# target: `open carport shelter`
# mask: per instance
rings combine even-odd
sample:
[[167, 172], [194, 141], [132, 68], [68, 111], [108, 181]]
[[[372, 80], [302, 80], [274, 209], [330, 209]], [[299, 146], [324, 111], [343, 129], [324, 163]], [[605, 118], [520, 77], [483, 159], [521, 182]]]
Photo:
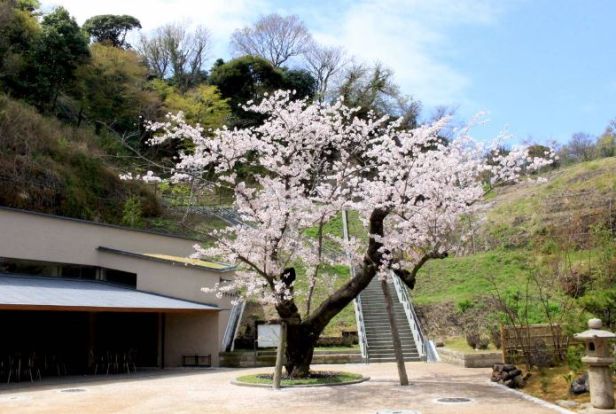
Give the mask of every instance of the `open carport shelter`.
[[[215, 348], [216, 336], [207, 335], [208, 329], [218, 316], [218, 307], [152, 294], [99, 281], [57, 279], [59, 278], [0, 274], [0, 325], [4, 331], [0, 345], [0, 355], [37, 355], [38, 360], [45, 359], [45, 363], [60, 362], [67, 373], [87, 373], [95, 369], [104, 370], [108, 367], [96, 367], [97, 361], [110, 355], [120, 359], [117, 363], [121, 364], [129, 354], [133, 365], [143, 367], [165, 367], [167, 361], [177, 362], [190, 341], [201, 342], [211, 340]], [[195, 350], [203, 344], [196, 343]]]

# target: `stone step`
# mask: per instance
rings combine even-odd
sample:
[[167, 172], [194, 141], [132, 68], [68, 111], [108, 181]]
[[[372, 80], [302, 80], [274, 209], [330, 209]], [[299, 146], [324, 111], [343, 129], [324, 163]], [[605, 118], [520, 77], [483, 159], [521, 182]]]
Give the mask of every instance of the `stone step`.
[[[388, 354], [394, 355], [394, 349], [374, 349], [368, 348], [368, 355], [371, 356], [385, 355]], [[411, 350], [407, 349], [402, 349], [403, 356], [404, 355], [418, 355], [418, 353], [416, 349]]]
[[[375, 335], [371, 335], [368, 339], [368, 344], [370, 345], [374, 343], [383, 343], [381, 342], [392, 344], [393, 340], [391, 335], [385, 335], [379, 336]], [[403, 344], [405, 343], [414, 344], [414, 340], [412, 336], [400, 336], [400, 339]]]
[[[374, 346], [375, 345], [368, 347], [368, 352], [394, 352], [394, 348], [390, 345], [386, 345]], [[413, 346], [401, 346], [402, 352], [417, 352], [417, 348]]]
[[[378, 328], [366, 329], [365, 331], [366, 335], [373, 335], [371, 336], [380, 335], [390, 336], [394, 334], [393, 333], [392, 330], [388, 327], [381, 327], [383, 328]], [[398, 331], [399, 335], [412, 336], [412, 332], [411, 330], [407, 328], [408, 329], [398, 329]]]
[[[365, 325], [369, 323], [385, 323], [389, 324], [389, 318], [387, 317], [372, 317], [372, 315], [369, 319], [365, 319], [363, 320]], [[401, 315], [399, 316], [395, 316], [394, 319], [397, 322], [403, 322], [407, 324], [408, 324], [408, 319]]]
[[[388, 314], [386, 308], [380, 307], [372, 307], [374, 308], [367, 307], [363, 307], [362, 309], [362, 313], [374, 313], [387, 315]], [[399, 308], [394, 308], [392, 313], [396, 314], [397, 313], [406, 314], [403, 307], [402, 306]]]
[[[396, 361], [395, 357], [377, 358], [370, 358], [369, 356], [368, 361], [370, 363], [381, 363], [394, 362]], [[405, 356], [404, 361], [406, 362], [416, 362], [421, 361], [421, 357], [420, 359], [418, 355], [417, 357], [406, 358]]]
[[[365, 331], [366, 335], [369, 336], [383, 336], [390, 337], [393, 335], [392, 331], [388, 328], [385, 328], [381, 329], [370, 329]], [[401, 336], [409, 337], [413, 337], [412, 333], [413, 332], [408, 329], [404, 330], [398, 330], [398, 334]]]
[[[368, 323], [364, 320], [364, 327], [368, 329], [369, 328], [380, 328], [384, 327], [389, 329], [391, 327], [389, 323], [389, 321], [375, 320]], [[407, 320], [396, 320], [396, 326], [400, 329], [406, 328], [410, 329], [410, 327]]]
[[[382, 331], [376, 332], [372, 331], [374, 332], [369, 332], [365, 335], [370, 338], [380, 338], [392, 340], [393, 335], [391, 331]], [[408, 332], [399, 332], [399, 337], [404, 338], [413, 339], [414, 338], [412, 334], [413, 333], [406, 331]]]
[[[395, 356], [394, 350], [390, 350], [368, 350], [368, 357], [372, 357]], [[414, 351], [409, 351], [403, 350], [402, 352], [403, 356], [418, 356], [419, 354], [416, 350]]]
[[[394, 350], [375, 350], [367, 352], [368, 358], [383, 357], [395, 357], [395, 353]], [[416, 351], [407, 351], [403, 350], [402, 353], [403, 357], [418, 357], [419, 353], [415, 350]]]
[[[390, 355], [394, 357], [395, 353], [393, 349], [387, 350], [386, 349], [380, 350], [373, 350], [369, 349], [368, 352], [368, 356], [371, 357], [382, 356], [386, 356]], [[419, 355], [417, 351], [415, 350], [412, 351], [408, 350], [402, 350], [402, 354], [405, 356], [412, 356]]]
[[[369, 341], [368, 343], [368, 347], [382, 347], [384, 346], [393, 347], [393, 343], [390, 339], [389, 341]], [[416, 348], [415, 344], [411, 341], [406, 340], [406, 341], [401, 340], [401, 343], [403, 347], [411, 347]]]

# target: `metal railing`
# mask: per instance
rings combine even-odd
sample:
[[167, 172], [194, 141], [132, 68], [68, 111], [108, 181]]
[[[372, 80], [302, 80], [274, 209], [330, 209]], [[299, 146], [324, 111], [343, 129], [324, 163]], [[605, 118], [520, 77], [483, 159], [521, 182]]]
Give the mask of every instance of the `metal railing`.
[[241, 300], [234, 304], [230, 311], [229, 318], [224, 334], [223, 339], [223, 348], [226, 352], [234, 350], [234, 340], [237, 335], [245, 306], [246, 302]]
[[392, 270], [391, 275], [399, 301], [403, 306], [420, 358], [428, 362], [434, 362], [439, 360], [439, 358], [435, 348], [431, 342], [429, 342], [422, 331], [420, 322], [416, 314], [409, 294], [405, 284], [396, 276]]
[[[357, 295], [353, 301], [358, 331], [358, 340], [362, 357], [366, 363], [368, 361], [368, 348], [367, 337], [366, 337], [364, 321], [360, 295]], [[348, 222], [348, 216], [346, 210], [342, 210], [343, 237], [345, 241], [349, 241]], [[352, 280], [355, 277], [355, 270], [352, 261], [352, 257], [351, 253], [347, 251], [346, 254]]]
[[358, 340], [362, 357], [364, 362], [368, 362], [368, 353], [367, 355], [368, 348], [367, 337], [365, 332], [365, 328], [362, 310], [361, 299], [359, 295], [353, 300], [357, 325], [358, 329]]

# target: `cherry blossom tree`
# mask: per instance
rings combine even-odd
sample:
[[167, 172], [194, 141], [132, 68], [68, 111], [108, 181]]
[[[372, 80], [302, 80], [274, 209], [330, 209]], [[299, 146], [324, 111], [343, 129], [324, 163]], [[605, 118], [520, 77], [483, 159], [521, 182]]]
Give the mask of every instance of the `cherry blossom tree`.
[[[257, 104], [249, 103], [246, 109], [265, 115], [264, 124], [246, 129], [206, 131], [200, 126], [187, 125], [181, 114], [169, 115], [165, 122], [150, 124], [156, 133], [153, 145], [171, 139], [189, 140], [191, 150], [180, 154], [172, 179], [195, 181], [206, 175], [218, 185], [231, 186], [235, 192], [235, 206], [244, 223], [211, 232], [218, 242], [211, 248], [196, 246], [195, 256], [216, 257], [238, 264], [235, 281], [217, 286], [219, 294], [232, 291], [273, 305], [287, 327], [286, 369], [290, 376], [307, 376], [317, 339], [329, 322], [363, 290], [374, 277], [386, 277], [392, 270], [412, 289], [418, 271], [429, 259], [445, 257], [451, 249], [450, 236], [462, 215], [467, 214], [484, 194], [482, 179], [488, 172], [492, 183], [516, 181], [525, 170], [538, 168], [549, 161], [529, 158], [524, 148], [491, 156], [489, 165], [485, 158], [486, 148], [469, 138], [467, 129], [457, 130], [455, 139], [446, 142], [438, 134], [447, 124], [447, 118], [410, 130], [401, 129], [398, 122], [385, 118], [360, 118], [340, 100], [332, 104], [314, 103], [292, 99], [292, 93], [279, 91]], [[297, 304], [296, 277], [306, 278], [310, 304], [315, 285], [332, 280], [326, 266], [334, 260], [324, 253], [324, 225], [343, 209], [357, 210], [369, 233], [369, 240], [345, 240], [330, 237], [330, 241], [353, 253], [355, 275], [302, 315]], [[249, 185], [236, 174], [238, 165], [254, 167], [253, 183]], [[307, 230], [315, 227], [318, 237], [309, 237]]]

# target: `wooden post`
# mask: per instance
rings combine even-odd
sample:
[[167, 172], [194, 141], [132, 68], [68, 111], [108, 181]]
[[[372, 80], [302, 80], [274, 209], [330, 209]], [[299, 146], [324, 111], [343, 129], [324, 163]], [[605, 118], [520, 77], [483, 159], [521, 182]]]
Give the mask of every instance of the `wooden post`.
[[381, 279], [381, 286], [384, 294], [387, 313], [392, 334], [393, 344], [396, 360], [400, 383], [400, 385], [405, 386], [409, 384], [405, 366], [405, 363], [402, 351], [399, 333], [393, 312], [393, 302], [389, 290], [388, 284], [386, 279]]
[[285, 353], [286, 343], [286, 325], [285, 321], [281, 321], [280, 326], [280, 330], [279, 341], [276, 358], [276, 362], [275, 369], [273, 377], [273, 389], [280, 389], [281, 378], [282, 374], [283, 361]]

